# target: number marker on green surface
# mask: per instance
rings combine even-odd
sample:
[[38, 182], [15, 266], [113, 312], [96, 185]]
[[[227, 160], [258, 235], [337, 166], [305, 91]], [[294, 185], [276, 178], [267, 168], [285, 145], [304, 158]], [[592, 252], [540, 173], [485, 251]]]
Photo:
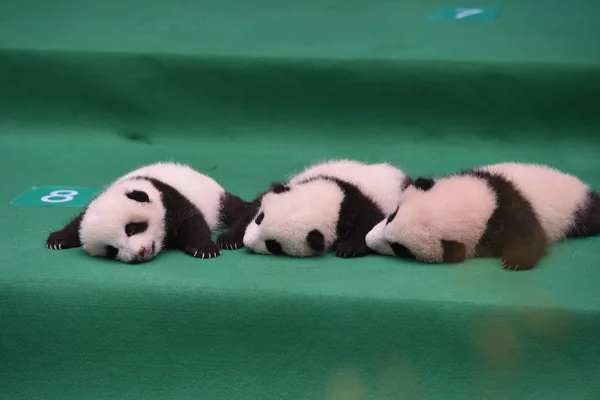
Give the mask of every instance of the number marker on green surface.
[[496, 18], [498, 14], [498, 10], [491, 8], [449, 8], [447, 9], [440, 9], [432, 12], [426, 17], [430, 21], [453, 20], [492, 20]]
[[46, 186], [44, 187], [33, 187], [19, 196], [10, 203], [14, 206], [47, 206], [70, 207], [81, 207], [87, 205], [100, 191], [101, 189], [76, 187], [56, 186]]

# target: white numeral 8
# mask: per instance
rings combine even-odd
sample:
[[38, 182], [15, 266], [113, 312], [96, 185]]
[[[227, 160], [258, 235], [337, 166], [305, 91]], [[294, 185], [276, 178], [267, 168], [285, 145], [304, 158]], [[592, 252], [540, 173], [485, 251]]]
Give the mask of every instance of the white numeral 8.
[[71, 190], [56, 190], [41, 198], [42, 202], [55, 203], [59, 203], [72, 201], [79, 191]]

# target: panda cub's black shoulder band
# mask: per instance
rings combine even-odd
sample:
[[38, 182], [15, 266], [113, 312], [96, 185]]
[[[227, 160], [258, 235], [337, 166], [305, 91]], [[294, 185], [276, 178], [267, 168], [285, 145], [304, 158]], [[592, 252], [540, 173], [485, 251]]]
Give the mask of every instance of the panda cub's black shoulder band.
[[165, 209], [165, 245], [169, 248], [178, 248], [185, 249], [185, 247], [193, 245], [197, 248], [207, 248], [211, 246], [211, 234], [210, 229], [201, 211], [176, 189], [167, 183], [155, 178], [147, 177], [141, 177], [137, 178], [149, 181], [161, 195], [161, 200]]
[[367, 233], [380, 221], [384, 218], [384, 214], [370, 197], [366, 195], [355, 185], [339, 179], [330, 177], [321, 178], [336, 183], [342, 191], [344, 196], [340, 208], [336, 230], [337, 238], [335, 245], [337, 255], [345, 257], [348, 256], [359, 256], [365, 254], [368, 250], [365, 240]]

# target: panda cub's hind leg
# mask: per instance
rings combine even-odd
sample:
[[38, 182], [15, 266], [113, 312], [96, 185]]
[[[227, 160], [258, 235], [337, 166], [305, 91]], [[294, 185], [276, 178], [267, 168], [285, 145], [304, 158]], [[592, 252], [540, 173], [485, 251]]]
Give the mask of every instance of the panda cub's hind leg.
[[527, 270], [533, 268], [544, 255], [546, 251], [547, 241], [546, 236], [534, 208], [529, 200], [517, 189], [513, 183], [500, 176], [479, 172], [478, 176], [484, 179], [495, 192], [497, 206], [488, 222], [487, 231], [482, 240], [489, 249], [493, 249], [491, 253], [502, 258], [502, 264], [504, 269], [516, 271], [521, 270]]
[[536, 220], [529, 222], [529, 225], [522, 225], [508, 235], [505, 239], [502, 254], [502, 265], [504, 269], [516, 271], [523, 270], [527, 270], [533, 268], [546, 253], [547, 245], [547, 241], [543, 229]]
[[586, 237], [600, 235], [600, 194], [593, 192], [589, 192], [587, 201], [585, 205], [575, 213], [574, 218], [573, 225], [566, 235], [568, 238]]

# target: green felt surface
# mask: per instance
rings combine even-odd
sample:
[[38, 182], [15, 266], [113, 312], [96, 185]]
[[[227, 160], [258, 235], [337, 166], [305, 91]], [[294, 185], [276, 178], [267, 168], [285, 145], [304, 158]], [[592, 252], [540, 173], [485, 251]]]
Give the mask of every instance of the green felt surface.
[[[209, 400], [584, 399], [597, 399], [600, 392], [600, 295], [600, 240], [593, 238], [558, 243], [534, 270], [516, 273], [502, 270], [499, 260], [471, 260], [458, 265], [423, 265], [380, 255], [342, 261], [330, 255], [302, 260], [227, 251], [215, 260], [196, 260], [180, 252], [165, 252], [152, 262], [135, 266], [88, 257], [79, 249], [54, 252], [43, 247], [47, 234], [76, 212], [74, 208], [11, 206], [9, 202], [33, 186], [99, 187], [138, 165], [163, 160], [182, 161], [214, 177], [230, 191], [250, 200], [268, 184], [315, 161], [340, 157], [393, 162], [412, 175], [434, 175], [482, 164], [509, 160], [547, 163], [577, 175], [600, 191], [600, 112], [600, 53], [596, 2], [511, 1], [457, 4], [447, 1], [224, 2], [210, 1], [88, 2], [32, 0], [0, 3], [0, 264], [0, 399], [205, 399]], [[434, 9], [467, 5], [498, 8], [501, 12], [495, 21], [427, 22], [426, 15]]]
[[[455, 59], [472, 61], [566, 63], [600, 64], [600, 49], [597, 45], [598, 29], [597, 17], [600, 6], [595, 0], [558, 1], [486, 0], [459, 2], [448, 0], [399, 1], [391, 0], [307, 0], [300, 2], [293, 0], [258, 0], [250, 2], [243, 0], [157, 0], [147, 1], [139, 0], [95, 2], [72, 0], [50, 1], [40, 0], [0, 2], [0, 48], [53, 49], [77, 51], [96, 51], [151, 52], [221, 56], [315, 58], [405, 59], [440, 60]], [[427, 15], [435, 10], [455, 7], [488, 7], [499, 9], [498, 19], [491, 21], [427, 22]]]
[[[1, 345], [0, 380], [1, 398], [65, 398], [106, 398], [110, 397], [243, 399], [254, 398], [316, 399], [487, 398], [563, 398], [568, 395], [592, 400], [600, 389], [597, 340], [599, 300], [597, 290], [600, 274], [597, 252], [600, 242], [589, 238], [556, 245], [537, 269], [519, 274], [502, 270], [497, 260], [474, 260], [453, 266], [420, 265], [378, 255], [347, 261], [330, 256], [299, 260], [228, 251], [215, 260], [195, 260], [179, 252], [166, 252], [149, 264], [134, 266], [88, 258], [79, 250], [53, 252], [42, 247], [48, 230], [59, 227], [74, 209], [9, 207], [10, 198], [34, 184], [100, 185], [123, 171], [159, 159], [177, 159], [212, 175], [230, 190], [249, 198], [263, 184], [322, 157], [355, 157], [369, 162], [387, 158], [411, 171], [437, 172], [504, 159], [550, 162], [599, 186], [597, 147], [590, 138], [568, 138], [544, 145], [544, 132], [529, 131], [530, 146], [516, 148], [502, 138], [471, 140], [449, 135], [432, 142], [411, 140], [391, 146], [364, 146], [364, 132], [326, 129], [317, 145], [310, 133], [287, 149], [278, 129], [245, 127], [244, 134], [227, 139], [194, 133], [179, 137], [156, 136], [153, 145], [112, 137], [106, 132], [69, 129], [54, 135], [41, 129], [15, 132], [0, 139], [5, 165], [19, 165], [3, 178], [1, 215], [3, 233], [0, 257]], [[346, 146], [335, 147], [342, 135]], [[432, 161], [430, 152], [441, 152]]]

